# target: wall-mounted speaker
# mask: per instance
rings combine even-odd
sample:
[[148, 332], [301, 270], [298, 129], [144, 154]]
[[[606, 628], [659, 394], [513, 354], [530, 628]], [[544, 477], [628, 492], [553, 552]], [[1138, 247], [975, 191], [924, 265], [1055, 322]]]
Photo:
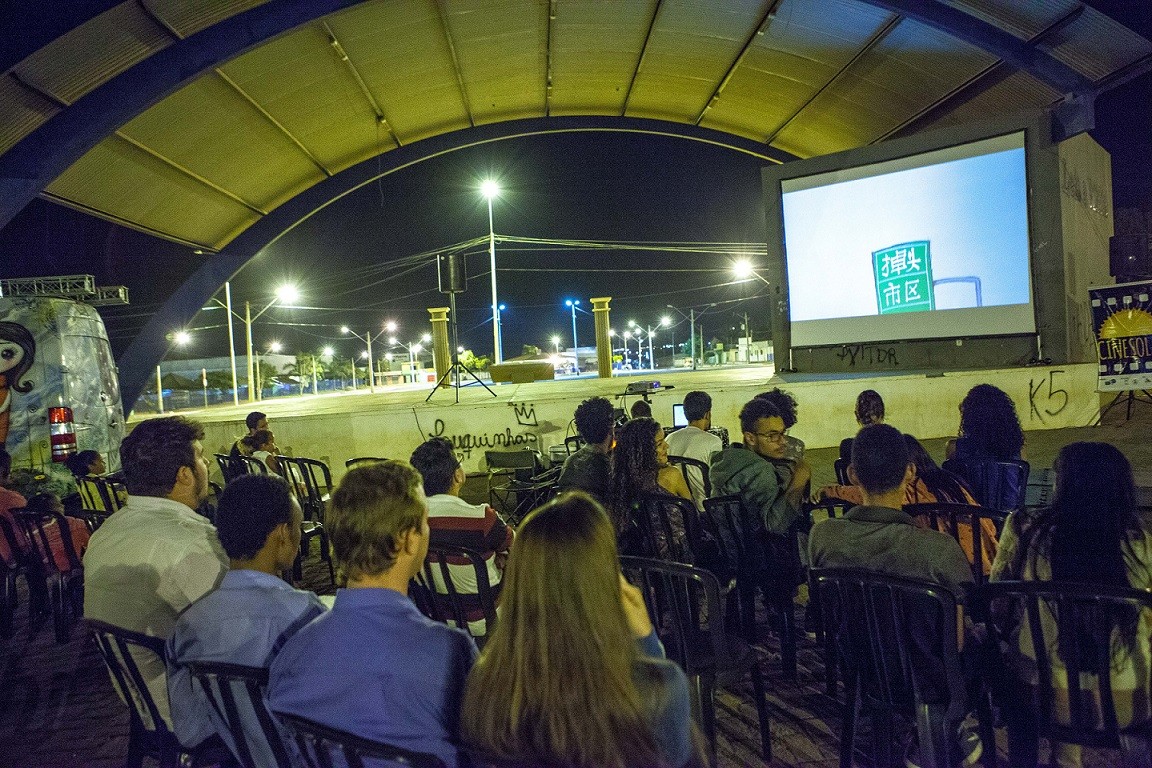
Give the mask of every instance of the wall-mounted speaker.
[[458, 293], [466, 291], [467, 278], [466, 269], [466, 259], [462, 254], [456, 253], [440, 254], [437, 259], [439, 291], [443, 293]]

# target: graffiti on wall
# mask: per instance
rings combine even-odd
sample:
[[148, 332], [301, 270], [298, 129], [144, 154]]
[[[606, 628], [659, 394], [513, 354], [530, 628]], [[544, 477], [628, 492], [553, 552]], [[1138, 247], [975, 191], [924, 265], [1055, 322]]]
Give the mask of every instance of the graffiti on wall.
[[895, 347], [884, 347], [873, 345], [856, 344], [858, 345], [845, 345], [836, 353], [837, 357], [846, 362], [849, 367], [854, 367], [858, 365], [885, 366], [899, 366]]
[[1069, 391], [1058, 385], [1057, 376], [1062, 377], [1068, 374], [1063, 369], [1050, 370], [1043, 378], [1029, 380], [1029, 393], [1030, 419], [1045, 423], [1046, 417], [1054, 417], [1062, 413], [1069, 403]]

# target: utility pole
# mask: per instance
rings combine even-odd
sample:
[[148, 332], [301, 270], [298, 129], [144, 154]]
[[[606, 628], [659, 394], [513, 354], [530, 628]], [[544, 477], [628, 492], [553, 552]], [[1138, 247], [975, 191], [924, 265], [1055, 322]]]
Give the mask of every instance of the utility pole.
[[694, 372], [697, 368], [696, 352], [695, 317], [694, 307], [690, 311], [690, 342], [691, 366]]
[[253, 389], [255, 381], [255, 376], [253, 354], [252, 325], [250, 306], [250, 301], [245, 301], [246, 344], [248, 373], [248, 400], [250, 403], [255, 401], [255, 393]]
[[752, 341], [747, 311], [744, 314], [744, 326], [746, 341], [746, 362], [751, 363]]

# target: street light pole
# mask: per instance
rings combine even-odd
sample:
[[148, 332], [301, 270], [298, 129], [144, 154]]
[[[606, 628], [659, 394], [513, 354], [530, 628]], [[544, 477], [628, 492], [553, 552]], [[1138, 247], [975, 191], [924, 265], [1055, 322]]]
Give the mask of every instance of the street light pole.
[[490, 274], [492, 307], [494, 350], [495, 363], [503, 363], [502, 350], [502, 336], [500, 326], [500, 315], [497, 286], [497, 274], [492, 200], [500, 191], [495, 181], [487, 180], [481, 185], [481, 190], [487, 201], [489, 225], [489, 240]]
[[229, 342], [230, 360], [232, 380], [233, 402], [237, 407], [239, 403], [237, 371], [233, 319], [232, 303], [230, 285], [230, 281], [226, 281], [225, 286], [227, 319]]
[[248, 402], [251, 403], [255, 401], [255, 394], [253, 390], [254, 376], [253, 344], [252, 335], [252, 322], [250, 301], [245, 301], [245, 310], [246, 344], [248, 374], [247, 378]]
[[580, 303], [580, 300], [567, 300], [566, 303], [571, 310], [572, 329], [573, 337], [573, 350], [575, 362], [575, 370], [578, 375], [580, 372], [578, 361], [578, 346], [576, 316], [577, 308]]

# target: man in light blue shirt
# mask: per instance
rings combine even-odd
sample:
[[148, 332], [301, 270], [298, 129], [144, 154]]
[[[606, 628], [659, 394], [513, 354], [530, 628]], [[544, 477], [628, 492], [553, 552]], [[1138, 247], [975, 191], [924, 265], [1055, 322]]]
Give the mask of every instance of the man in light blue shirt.
[[[216, 521], [219, 540], [230, 560], [230, 568], [217, 589], [190, 605], [178, 618], [167, 645], [169, 696], [175, 732], [182, 744], [197, 744], [217, 732], [240, 759], [226, 726], [188, 670], [189, 662], [219, 662], [266, 668], [289, 637], [326, 610], [313, 593], [295, 589], [278, 576], [292, 565], [300, 546], [302, 513], [286, 481], [275, 475], [245, 475], [230, 481], [220, 498]], [[254, 736], [248, 741], [256, 746], [265, 743], [259, 723], [248, 709], [246, 697], [239, 696], [246, 730]], [[271, 755], [253, 755], [254, 759], [264, 758], [260, 765], [270, 764]]]
[[459, 717], [465, 679], [478, 654], [474, 642], [465, 631], [427, 619], [407, 596], [408, 582], [422, 568], [429, 542], [428, 509], [419, 473], [406, 463], [392, 460], [349, 470], [333, 494], [326, 518], [334, 556], [347, 578], [347, 588], [338, 591], [333, 608], [292, 637], [271, 665], [268, 698], [272, 711], [295, 715], [365, 738], [440, 757], [450, 768], [458, 765]]

